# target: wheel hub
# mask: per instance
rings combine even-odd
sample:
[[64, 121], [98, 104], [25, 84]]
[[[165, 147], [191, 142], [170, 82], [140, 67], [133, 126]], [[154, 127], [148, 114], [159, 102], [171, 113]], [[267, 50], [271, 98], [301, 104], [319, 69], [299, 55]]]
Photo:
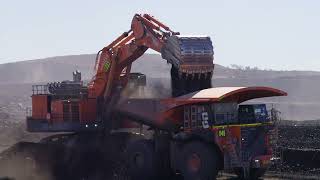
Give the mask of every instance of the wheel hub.
[[198, 154], [194, 153], [189, 157], [188, 162], [189, 171], [190, 169], [192, 172], [196, 172], [199, 171], [200, 167], [201, 169], [201, 160]]

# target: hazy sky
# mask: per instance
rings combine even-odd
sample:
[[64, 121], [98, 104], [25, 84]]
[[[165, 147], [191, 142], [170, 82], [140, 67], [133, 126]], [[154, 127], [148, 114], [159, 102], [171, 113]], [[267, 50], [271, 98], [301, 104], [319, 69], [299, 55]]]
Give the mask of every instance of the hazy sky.
[[223, 65], [238, 64], [243, 65], [258, 66], [259, 68], [276, 69], [320, 70], [320, 0], [209, 0], [205, 1], [199, 0], [185, 1], [175, 0], [120, 0], [116, 1], [72, 0], [2, 0], [0, 7], [0, 63], [64, 55], [96, 53], [101, 48], [109, 43], [124, 31], [129, 30], [132, 17], [136, 13], [150, 13], [169, 26], [182, 34], [201, 34], [211, 36], [215, 47], [215, 62]]

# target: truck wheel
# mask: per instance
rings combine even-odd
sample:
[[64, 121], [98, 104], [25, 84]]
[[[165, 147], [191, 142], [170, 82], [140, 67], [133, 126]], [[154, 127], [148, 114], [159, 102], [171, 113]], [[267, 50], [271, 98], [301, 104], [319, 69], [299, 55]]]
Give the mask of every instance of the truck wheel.
[[128, 173], [132, 180], [148, 180], [155, 179], [157, 170], [156, 164], [156, 160], [155, 151], [152, 141], [142, 139], [144, 140], [139, 140], [130, 144], [127, 149], [128, 158], [127, 156], [128, 164]]
[[242, 168], [239, 168], [235, 169], [235, 174], [241, 179], [247, 179], [254, 180], [258, 179], [264, 175], [267, 169], [265, 168], [250, 168], [249, 177], [245, 178], [244, 175], [243, 169]]
[[215, 149], [204, 143], [200, 142], [192, 142], [190, 143], [185, 145], [182, 150], [182, 158], [180, 161], [180, 169], [184, 178], [184, 180], [211, 180], [215, 179], [217, 175], [219, 170], [218, 161], [218, 154]]

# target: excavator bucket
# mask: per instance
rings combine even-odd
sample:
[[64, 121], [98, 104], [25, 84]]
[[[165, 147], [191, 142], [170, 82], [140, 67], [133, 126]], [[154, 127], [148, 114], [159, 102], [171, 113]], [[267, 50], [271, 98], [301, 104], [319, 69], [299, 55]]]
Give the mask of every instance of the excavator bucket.
[[214, 53], [211, 39], [207, 36], [187, 36], [173, 35], [167, 39], [161, 51], [162, 57], [172, 64], [171, 73], [171, 80], [172, 96], [175, 97], [179, 96], [202, 89], [211, 88], [211, 80], [214, 67], [213, 61], [213, 57]]
[[180, 74], [185, 73], [189, 75], [195, 76], [210, 73], [208, 74], [212, 74], [214, 68], [213, 59], [213, 55], [214, 55], [212, 42], [209, 36], [187, 36], [173, 35], [167, 39], [167, 41], [163, 47], [161, 53], [163, 58], [170, 62], [176, 68], [177, 68]]

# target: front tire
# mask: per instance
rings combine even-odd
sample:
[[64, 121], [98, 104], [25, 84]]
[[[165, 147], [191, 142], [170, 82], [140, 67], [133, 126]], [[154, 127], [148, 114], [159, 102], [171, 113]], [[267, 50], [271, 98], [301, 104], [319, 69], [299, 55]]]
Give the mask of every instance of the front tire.
[[182, 150], [182, 158], [180, 161], [180, 169], [184, 178], [184, 180], [211, 180], [215, 179], [218, 173], [219, 169], [219, 160], [217, 151], [214, 148], [207, 144], [200, 142], [192, 142], [185, 145]]

